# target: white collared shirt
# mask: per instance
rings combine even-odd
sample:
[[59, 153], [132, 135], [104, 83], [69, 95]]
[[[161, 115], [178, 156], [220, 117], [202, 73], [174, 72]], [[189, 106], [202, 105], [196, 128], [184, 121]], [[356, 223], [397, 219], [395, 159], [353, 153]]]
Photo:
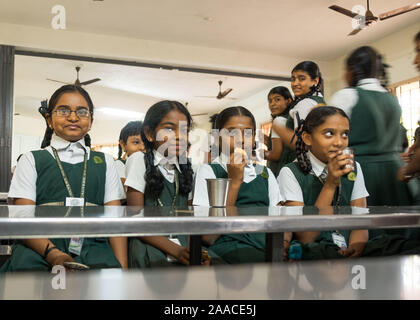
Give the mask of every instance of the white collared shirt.
[[[145, 155], [143, 152], [139, 151], [134, 153], [127, 159], [126, 166], [126, 177], [125, 186], [130, 187], [140, 192], [144, 193], [146, 186], [145, 175], [146, 171], [145, 158], [144, 160]], [[167, 159], [158, 152], [153, 151], [154, 157], [154, 166], [157, 166], [159, 170], [163, 176], [168, 182], [173, 183], [175, 176], [175, 168], [181, 174], [181, 170], [177, 161], [171, 161]], [[189, 200], [192, 198], [191, 193], [188, 198]]]
[[[287, 122], [287, 118], [281, 116], [277, 116], [273, 121], [273, 125], [272, 123], [273, 127], [274, 125], [281, 126], [285, 127]], [[271, 138], [280, 138], [280, 137], [275, 130], [272, 130], [271, 134]]]
[[[283, 167], [280, 172], [277, 181], [279, 185], [280, 191], [285, 201], [289, 201], [304, 202], [302, 190], [296, 178], [291, 169], [287, 167]], [[363, 174], [362, 170], [359, 163], [355, 161], [357, 168], [357, 175], [354, 184], [351, 196], [351, 200], [354, 200], [370, 196], [369, 195], [365, 186]], [[328, 172], [328, 166], [324, 163], [318, 159], [310, 152], [308, 152], [309, 159], [311, 163], [313, 171], [318, 178], [324, 170], [324, 168], [327, 168], [326, 171]]]
[[[209, 164], [203, 164], [198, 168], [195, 178], [194, 192], [193, 201], [193, 205], [204, 206], [209, 206], [209, 202], [207, 188], [207, 184], [206, 179], [212, 179], [216, 178], [213, 170]], [[281, 201], [283, 201], [274, 175], [271, 170], [267, 168], [268, 174], [269, 172], [268, 184], [269, 206], [275, 206]], [[248, 183], [252, 181], [257, 177], [257, 173], [254, 166], [251, 164], [247, 164], [244, 169], [244, 182]], [[224, 161], [218, 157], [213, 162], [221, 165], [223, 169], [227, 172], [226, 160]], [[223, 153], [222, 156], [223, 159]]]
[[[31, 200], [36, 202], [36, 189], [37, 173], [35, 165], [35, 160], [31, 151], [22, 156], [17, 164], [10, 187], [8, 197], [13, 198], [22, 198]], [[70, 142], [65, 140], [54, 134], [51, 139], [51, 145], [45, 148], [54, 158], [52, 147], [56, 149], [61, 162], [76, 164], [84, 161], [85, 151], [89, 160], [90, 154], [90, 148], [85, 145], [84, 138], [76, 142]], [[105, 154], [106, 166], [106, 173], [105, 188], [104, 203], [116, 200], [124, 199], [124, 191], [114, 164], [114, 160], [111, 155]], [[86, 177], [89, 179], [89, 175]]]
[[[349, 118], [351, 117], [352, 110], [358, 101], [358, 94], [356, 88], [344, 88], [335, 93], [330, 100], [330, 105], [335, 107], [340, 108], [346, 113]], [[378, 92], [382, 92], [386, 93], [388, 91], [383, 87], [382, 87], [378, 79], [374, 78], [367, 78], [359, 81], [357, 86], [365, 90]]]
[[125, 179], [126, 178], [125, 171], [126, 171], [126, 167], [124, 163], [119, 159], [118, 159], [116, 160], [115, 161], [115, 166], [117, 170], [118, 174], [121, 179]]
[[[294, 122], [294, 128], [296, 128], [298, 124], [297, 123], [297, 118], [296, 114], [298, 111], [299, 115], [299, 118], [302, 119], [306, 119], [306, 118], [309, 113], [314, 107], [318, 105], [318, 102], [317, 102], [309, 97], [307, 97], [298, 102], [289, 112], [289, 115], [293, 118]], [[323, 97], [322, 93], [317, 92], [314, 96]]]

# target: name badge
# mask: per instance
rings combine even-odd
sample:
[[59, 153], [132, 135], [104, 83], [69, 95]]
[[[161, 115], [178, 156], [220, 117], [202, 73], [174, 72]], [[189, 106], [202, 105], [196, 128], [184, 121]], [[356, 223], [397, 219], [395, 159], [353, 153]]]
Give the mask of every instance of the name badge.
[[65, 206], [84, 206], [84, 198], [66, 197]]
[[82, 249], [83, 243], [84, 238], [71, 238], [71, 240], [69, 246], [69, 252], [70, 252], [76, 255], [80, 255]]
[[344, 236], [339, 233], [333, 231], [332, 236], [333, 241], [338, 247], [346, 249], [347, 248], [346, 241], [344, 237]]

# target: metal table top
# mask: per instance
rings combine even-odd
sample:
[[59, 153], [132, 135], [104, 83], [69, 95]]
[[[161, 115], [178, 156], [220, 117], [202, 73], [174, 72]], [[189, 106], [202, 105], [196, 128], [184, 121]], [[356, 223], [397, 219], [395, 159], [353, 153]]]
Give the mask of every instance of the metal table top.
[[111, 236], [133, 236], [179, 234], [188, 234], [192, 235], [254, 232], [279, 232], [342, 229], [363, 229], [420, 227], [420, 207], [378, 207], [366, 208], [344, 207], [336, 209], [331, 207], [320, 210], [315, 207], [291, 207], [219, 208], [197, 207], [174, 208], [166, 207], [148, 207], [144, 208], [119, 206], [93, 207], [8, 206], [7, 206], [0, 206], [0, 239], [38, 238], [43, 237], [56, 238], [74, 236], [90, 237]]
[[52, 283], [56, 274], [44, 273], [13, 273], [0, 275], [0, 299], [100, 299], [207, 300], [228, 300], [311, 299], [420, 299], [420, 256], [396, 256], [387, 258], [351, 259], [330, 261], [302, 262], [279, 264], [262, 264], [210, 267], [173, 268], [123, 271], [115, 269], [66, 273], [65, 290], [53, 289]]

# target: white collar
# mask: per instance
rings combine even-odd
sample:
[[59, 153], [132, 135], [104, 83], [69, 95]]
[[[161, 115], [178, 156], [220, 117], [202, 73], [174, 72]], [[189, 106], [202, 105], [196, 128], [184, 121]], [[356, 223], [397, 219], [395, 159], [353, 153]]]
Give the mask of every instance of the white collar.
[[173, 166], [174, 164], [180, 173], [181, 171], [178, 162], [176, 159], [168, 159], [155, 150], [153, 150], [154, 158], [154, 166], [158, 166], [159, 165], [167, 171], [169, 171], [173, 170], [172, 164]]
[[54, 133], [51, 139], [50, 146], [56, 149], [57, 150], [64, 150], [70, 147], [73, 147], [83, 149], [87, 151], [89, 150], [86, 146], [84, 138], [81, 139], [75, 142], [71, 142], [64, 139], [60, 137]]
[[308, 153], [309, 159], [311, 163], [313, 172], [314, 172], [316, 176], [320, 176], [326, 167], [328, 168], [328, 165], [324, 163], [317, 158], [309, 151]]
[[366, 78], [358, 81], [357, 86], [368, 89], [374, 89], [378, 91], [381, 91], [386, 92], [388, 91], [384, 88], [382, 86], [377, 78]]

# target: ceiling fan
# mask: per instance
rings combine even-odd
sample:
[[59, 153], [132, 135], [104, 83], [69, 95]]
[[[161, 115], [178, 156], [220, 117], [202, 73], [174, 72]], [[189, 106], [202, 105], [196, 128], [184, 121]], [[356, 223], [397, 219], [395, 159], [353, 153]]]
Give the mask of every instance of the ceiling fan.
[[[197, 96], [195, 97], [208, 98], [216, 98], [220, 100], [221, 99], [223, 99], [234, 89], [230, 88], [229, 88], [225, 90], [222, 92], [221, 86], [222, 88], [223, 81], [219, 80], [218, 82], [219, 86], [219, 94], [218, 92], [217, 96]], [[229, 99], [236, 100], [236, 98], [227, 98]]]
[[[192, 117], [197, 116], [201, 116], [208, 115], [208, 113], [199, 113], [197, 114], [191, 114]], [[186, 102], [185, 105], [185, 107], [188, 107], [189, 102]]]
[[97, 78], [82, 82], [80, 82], [79, 77], [79, 72], [81, 68], [80, 66], [76, 66], [75, 68], [77, 73], [77, 78], [75, 82], [73, 83], [69, 83], [57, 80], [51, 79], [47, 79], [47, 80], [56, 82], [66, 84], [73, 84], [76, 86], [82, 86], [91, 84], [97, 82], [101, 80], [100, 78]]
[[335, 5], [330, 6], [329, 8], [340, 13], [352, 18], [357, 18], [359, 23], [358, 27], [348, 34], [348, 36], [355, 35], [359, 32], [366, 27], [370, 26], [375, 23], [379, 20], [380, 21], [394, 17], [411, 11], [420, 8], [420, 3], [418, 0], [416, 3], [403, 7], [386, 12], [381, 14], [377, 17], [370, 11], [369, 0], [367, 0], [367, 10], [364, 16], [358, 14], [342, 7]]

